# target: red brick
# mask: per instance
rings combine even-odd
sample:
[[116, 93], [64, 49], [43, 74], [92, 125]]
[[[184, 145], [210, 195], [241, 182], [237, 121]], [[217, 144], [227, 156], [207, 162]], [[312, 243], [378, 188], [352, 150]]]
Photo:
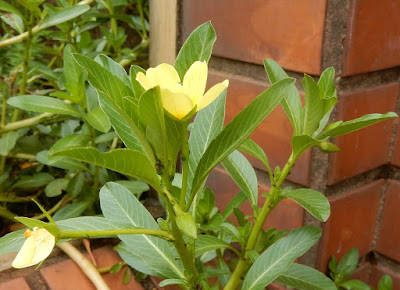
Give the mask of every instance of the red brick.
[[31, 289], [24, 278], [22, 277], [21, 277], [1, 283], [0, 284], [0, 290], [18, 290], [29, 290]]
[[[280, 230], [291, 230], [299, 227], [303, 225], [303, 215], [304, 213], [302, 207], [292, 200], [286, 199], [279, 203], [277, 207], [273, 210], [267, 220], [266, 224], [264, 225], [264, 229], [274, 227]], [[213, 170], [208, 179], [207, 184], [215, 193], [216, 201], [216, 206], [222, 211], [229, 202], [240, 190], [239, 188], [225, 170], [221, 168], [217, 168]], [[245, 215], [251, 216], [253, 212], [250, 204], [247, 200], [240, 208]], [[258, 203], [261, 207], [266, 199], [260, 195], [269, 189], [265, 186], [259, 186], [259, 196]], [[236, 218], [232, 215], [229, 220], [236, 223]]]
[[269, 285], [265, 288], [268, 290], [283, 290], [287, 289], [287, 288], [277, 283], [273, 283]]
[[[68, 259], [45, 268], [41, 269], [40, 273], [49, 286], [51, 290], [73, 290], [78, 289], [83, 290], [96, 289], [90, 281], [82, 272], [80, 269], [72, 260]], [[111, 266], [122, 261], [116, 252], [110, 247], [104, 247], [93, 251], [93, 254], [96, 260], [97, 266], [99, 268]], [[125, 285], [122, 281], [123, 269], [118, 274], [112, 274], [108, 273], [102, 276], [106, 283], [114, 290], [135, 289], [140, 290], [144, 289], [141, 284], [136, 281], [132, 278], [129, 284]]]
[[368, 262], [364, 262], [363, 264], [359, 265], [355, 271], [351, 276], [349, 279], [357, 279], [362, 281], [366, 283], [368, 283], [369, 274], [371, 270], [371, 264]]
[[[359, 131], [335, 138], [334, 142], [342, 150], [331, 155], [329, 172], [327, 183], [332, 184], [354, 176], [385, 164], [389, 161], [389, 146], [391, 137], [393, 122], [392, 120], [387, 120]], [[399, 87], [398, 83], [392, 83], [376, 87], [347, 93], [339, 97], [339, 102], [337, 107], [338, 113], [338, 120], [346, 121], [360, 117], [366, 114], [377, 113], [385, 113], [389, 111], [394, 111]]]
[[[291, 153], [291, 139], [293, 132], [291, 125], [281, 106], [279, 104], [275, 109], [261, 124], [250, 137], [253, 140], [260, 145], [265, 152], [269, 160], [272, 171], [277, 164], [282, 168], [285, 164]], [[229, 76], [219, 72], [212, 71], [210, 75], [210, 85], [219, 82], [225, 79], [229, 79], [230, 83], [228, 88], [225, 123], [230, 121], [255, 98], [267, 88], [267, 79], [264, 83], [237, 76]], [[287, 179], [303, 185], [309, 185], [310, 181], [310, 162], [311, 154], [309, 150], [300, 157]], [[255, 167], [266, 170], [260, 162], [256, 162], [254, 158], [249, 159]]]
[[382, 277], [383, 275], [387, 274], [391, 276], [393, 283], [393, 289], [400, 289], [400, 276], [399, 272], [393, 271], [387, 268], [380, 266], [373, 266], [372, 269], [370, 280], [370, 285], [376, 289], [377, 289], [379, 281]]
[[400, 2], [393, 0], [354, 0], [353, 2], [351, 14], [349, 18], [349, 29], [345, 44], [344, 75], [350, 75], [374, 71], [396, 66], [400, 64], [400, 39], [399, 35], [400, 31], [400, 23], [397, 18], [400, 13]]
[[396, 136], [395, 143], [393, 150], [392, 160], [391, 163], [399, 167], [400, 167], [400, 125], [398, 120], [397, 119], [398, 124]]
[[385, 200], [377, 244], [377, 251], [384, 255], [400, 262], [400, 210], [399, 212], [400, 204], [400, 182], [392, 180], [389, 180]]
[[360, 256], [363, 256], [372, 250], [372, 242], [378, 209], [381, 190], [384, 180], [379, 180], [336, 197], [330, 198], [331, 209], [331, 213], [330, 217], [323, 227], [323, 234], [319, 250], [319, 255], [317, 264], [317, 268], [322, 271], [326, 271], [328, 262], [333, 254], [339, 260], [350, 248], [358, 248]]
[[325, 16], [326, 0], [288, 0], [272, 1], [254, 0], [250, 1], [234, 0], [222, 0], [216, 1], [210, 0], [196, 1], [184, 0], [183, 5], [183, 21], [182, 25], [183, 35], [186, 40], [191, 31], [204, 22], [211, 20], [216, 30], [218, 38], [214, 51], [214, 55], [259, 64], [266, 58], [272, 58], [286, 69], [318, 75], [321, 71], [321, 54]]

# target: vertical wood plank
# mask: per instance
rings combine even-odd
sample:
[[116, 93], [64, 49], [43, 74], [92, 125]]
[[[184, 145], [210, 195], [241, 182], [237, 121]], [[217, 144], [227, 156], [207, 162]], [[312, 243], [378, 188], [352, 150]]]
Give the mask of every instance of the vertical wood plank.
[[161, 63], [166, 63], [173, 64], [176, 56], [177, 19], [177, 0], [150, 0], [150, 66], [153, 67]]

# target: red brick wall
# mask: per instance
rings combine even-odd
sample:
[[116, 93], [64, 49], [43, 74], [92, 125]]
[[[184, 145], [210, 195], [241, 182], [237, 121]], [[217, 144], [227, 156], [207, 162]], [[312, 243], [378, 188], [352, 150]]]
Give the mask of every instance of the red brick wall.
[[[318, 77], [326, 67], [333, 66], [337, 73], [338, 105], [331, 121], [352, 119], [368, 113], [384, 113], [388, 111], [399, 111], [400, 41], [400, 2], [396, 0], [278, 0], [217, 0], [180, 0], [179, 45], [198, 24], [211, 20], [216, 30], [218, 37], [210, 64], [211, 68], [210, 84], [227, 78], [231, 81], [227, 99], [227, 122], [269, 85], [262, 64], [264, 58], [273, 58], [301, 85], [302, 72]], [[332, 254], [339, 258], [350, 248], [357, 247], [364, 261], [355, 275], [375, 287], [382, 273], [391, 273], [394, 279], [394, 289], [400, 288], [400, 246], [400, 130], [396, 120], [382, 123], [350, 135], [339, 137], [333, 140], [342, 150], [325, 158], [318, 151], [309, 151], [301, 158], [289, 177], [289, 183], [296, 187], [302, 186], [311, 187], [324, 192], [331, 202], [332, 210], [331, 218], [322, 226], [325, 232], [318, 245], [301, 260], [324, 271]], [[291, 127], [281, 107], [278, 107], [254, 133], [251, 138], [259, 143], [266, 152], [272, 166], [284, 164], [290, 153], [290, 141]], [[267, 225], [288, 229], [315, 222], [295, 204], [287, 203], [277, 208]], [[218, 205], [224, 206], [238, 190], [234, 183], [222, 168], [218, 168], [210, 178], [209, 184], [216, 192]], [[265, 172], [257, 170], [261, 180], [267, 180]], [[253, 166], [261, 170], [260, 164], [251, 159]], [[268, 184], [260, 184], [261, 190], [268, 190]]]

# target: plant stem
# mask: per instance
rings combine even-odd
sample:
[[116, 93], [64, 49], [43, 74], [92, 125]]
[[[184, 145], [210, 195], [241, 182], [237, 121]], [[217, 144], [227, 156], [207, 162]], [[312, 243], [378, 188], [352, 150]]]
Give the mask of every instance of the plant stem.
[[[69, 200], [71, 198], [67, 195], [63, 196], [58, 203], [54, 205], [51, 209], [46, 212], [50, 215], [51, 215], [57, 211], [62, 205], [64, 202]], [[31, 218], [36, 219], [40, 220], [45, 218], [47, 216], [44, 213], [42, 214], [37, 215]]]
[[143, 11], [142, 0], [138, 0], [138, 4], [140, 19], [141, 17], [142, 26], [143, 36], [142, 34], [143, 39], [147, 39], [148, 38], [147, 34], [147, 30], [145, 24], [145, 20]]
[[110, 290], [110, 289], [101, 276], [97, 269], [89, 260], [84, 257], [82, 253], [77, 250], [74, 246], [67, 242], [56, 245], [73, 260], [77, 264], [87, 277], [88, 277], [98, 290]]
[[1, 128], [0, 129], [0, 134], [19, 129], [27, 127], [33, 126], [42, 122], [42, 119], [50, 117], [54, 115], [55, 114], [49, 113], [44, 113], [37, 116], [19, 121], [11, 123], [8, 124]]
[[59, 239], [74, 238], [90, 238], [99, 237], [112, 236], [132, 234], [142, 234], [154, 236], [167, 238], [168, 240], [172, 240], [175, 238], [171, 234], [165, 231], [159, 230], [144, 229], [134, 228], [129, 229], [113, 229], [109, 230], [87, 231], [64, 231], [60, 230], [58, 236]]
[[[196, 282], [198, 279], [198, 274], [197, 270], [195, 266], [195, 260], [193, 255], [189, 249], [188, 249], [183, 237], [182, 233], [179, 229], [176, 223], [176, 216], [172, 206], [169, 201], [166, 201], [167, 205], [167, 211], [168, 209], [171, 225], [171, 230], [175, 239], [174, 241], [174, 245], [185, 269], [189, 270], [191, 272], [192, 276], [191, 282]], [[196, 285], [191, 285], [194, 286], [190, 289], [196, 289]]]
[[225, 290], [232, 290], [237, 288], [243, 275], [247, 270], [250, 263], [249, 259], [248, 261], [247, 251], [253, 249], [256, 244], [258, 237], [265, 222], [271, 210], [275, 208], [278, 200], [279, 191], [284, 181], [289, 174], [296, 161], [298, 157], [292, 154], [282, 170], [281, 174], [279, 178], [275, 184], [272, 180], [272, 185], [269, 197], [264, 204], [257, 218], [249, 237], [245, 248], [246, 252], [245, 256], [240, 259], [232, 275], [224, 289]]
[[181, 159], [182, 161], [182, 186], [180, 198], [180, 207], [182, 208], [185, 206], [186, 196], [188, 178], [189, 166], [189, 153], [188, 138], [187, 125], [183, 125], [183, 129], [181, 133], [182, 135]]
[[15, 222], [14, 216], [15, 218], [17, 215], [11, 212], [4, 207], [2, 206], [0, 206], [0, 217], [6, 218], [14, 222]]

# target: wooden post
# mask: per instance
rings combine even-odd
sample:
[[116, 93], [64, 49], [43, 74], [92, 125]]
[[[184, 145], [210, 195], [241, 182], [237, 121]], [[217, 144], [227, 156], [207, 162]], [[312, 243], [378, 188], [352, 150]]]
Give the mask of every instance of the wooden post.
[[153, 67], [161, 63], [166, 63], [173, 64], [176, 56], [177, 19], [177, 0], [150, 0], [150, 66]]

